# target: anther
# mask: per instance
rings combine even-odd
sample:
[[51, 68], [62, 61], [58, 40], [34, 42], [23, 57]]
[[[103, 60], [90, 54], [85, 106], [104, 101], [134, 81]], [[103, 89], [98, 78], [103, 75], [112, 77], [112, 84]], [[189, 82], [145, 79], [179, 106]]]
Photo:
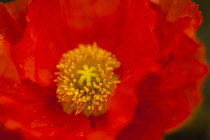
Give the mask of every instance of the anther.
[[58, 101], [62, 104], [65, 112], [70, 113], [75, 110], [75, 114], [83, 113], [88, 116], [93, 115], [99, 115], [103, 113], [107, 110], [109, 102], [111, 98], [110, 97], [114, 95], [115, 88], [117, 83], [119, 83], [118, 76], [113, 71], [119, 67], [120, 63], [111, 53], [99, 48], [95, 42], [93, 45], [86, 45], [80, 44], [78, 49], [71, 50], [64, 54], [59, 63], [56, 67], [60, 71], [54, 74], [58, 77], [54, 81], [58, 84], [57, 95]]

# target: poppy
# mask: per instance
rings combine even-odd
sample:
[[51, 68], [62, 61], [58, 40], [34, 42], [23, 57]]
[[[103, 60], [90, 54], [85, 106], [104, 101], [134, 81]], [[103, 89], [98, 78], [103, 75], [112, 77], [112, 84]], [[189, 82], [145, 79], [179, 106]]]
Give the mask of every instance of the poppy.
[[[200, 24], [200, 15], [195, 4], [187, 0], [181, 4], [175, 0], [170, 3], [166, 1], [148, 1], [114, 0], [110, 1], [104, 0], [72, 1], [64, 0], [60, 1], [54, 0], [46, 1], [36, 0], [26, 1], [21, 0], [6, 4], [1, 4], [1, 53], [3, 66], [1, 68], [0, 121], [2, 125], [2, 135], [7, 138], [8, 132], [12, 132], [21, 139], [107, 139], [160, 139], [166, 131], [175, 127], [182, 122], [190, 115], [192, 110], [199, 102], [199, 88], [201, 80], [207, 71], [203, 56], [202, 47], [196, 40], [194, 33]], [[22, 4], [22, 8], [15, 9], [15, 7]], [[182, 7], [181, 11], [178, 7]]]

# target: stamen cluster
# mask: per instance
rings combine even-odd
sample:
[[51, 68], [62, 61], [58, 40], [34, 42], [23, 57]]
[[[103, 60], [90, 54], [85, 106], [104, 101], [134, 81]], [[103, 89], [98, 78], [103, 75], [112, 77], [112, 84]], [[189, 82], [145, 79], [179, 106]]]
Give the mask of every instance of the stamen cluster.
[[71, 50], [64, 54], [57, 67], [59, 71], [55, 73], [57, 76], [56, 82], [58, 86], [57, 91], [57, 96], [58, 100], [63, 106], [64, 112], [70, 113], [75, 110], [76, 115], [82, 112], [87, 116], [94, 115], [98, 115], [103, 113], [107, 110], [111, 95], [113, 96], [116, 88], [116, 84], [119, 83], [118, 77], [113, 71], [120, 67], [120, 62], [109, 52], [98, 47], [96, 43], [93, 43], [93, 45], [79, 45], [79, 47], [73, 50]]

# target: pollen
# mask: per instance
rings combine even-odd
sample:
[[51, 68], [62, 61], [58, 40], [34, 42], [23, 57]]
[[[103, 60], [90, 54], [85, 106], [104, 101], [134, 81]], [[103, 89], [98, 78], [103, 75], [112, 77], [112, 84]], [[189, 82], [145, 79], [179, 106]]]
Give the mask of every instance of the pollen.
[[64, 53], [62, 57], [57, 66], [58, 72], [56, 72], [57, 78], [55, 81], [57, 84], [57, 94], [58, 102], [60, 102], [63, 107], [64, 112], [71, 114], [74, 110], [76, 115], [82, 112], [87, 116], [91, 116], [92, 115], [96, 116], [105, 113], [109, 106], [111, 98], [114, 94], [116, 89], [119, 82], [119, 75], [115, 74], [114, 70], [120, 67], [120, 62], [116, 58], [116, 57], [109, 52], [98, 47], [96, 43], [93, 43], [93, 45], [84, 45], [82, 44], [78, 45], [78, 48], [71, 50], [66, 53]]

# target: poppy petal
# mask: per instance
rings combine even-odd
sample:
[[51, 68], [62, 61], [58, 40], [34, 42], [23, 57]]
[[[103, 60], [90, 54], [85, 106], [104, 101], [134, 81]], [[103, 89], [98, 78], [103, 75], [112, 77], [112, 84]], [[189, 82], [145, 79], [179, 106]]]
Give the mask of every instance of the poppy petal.
[[25, 16], [26, 12], [26, 0], [16, 0], [18, 1], [8, 3], [6, 4], [0, 3], [0, 33], [7, 41], [13, 45], [15, 45], [21, 38], [23, 34], [24, 29], [26, 25], [26, 20]]
[[[59, 1], [49, 1], [51, 2], [35, 0], [30, 3], [28, 16], [29, 18], [29, 22], [22, 40], [16, 48], [16, 61], [20, 66], [24, 78], [28, 78], [37, 83], [43, 86], [48, 86], [53, 85], [54, 73], [56, 70], [55, 66], [63, 53], [76, 47], [80, 43], [88, 43], [97, 42], [99, 46], [109, 51], [113, 52], [122, 63], [122, 67], [127, 71], [131, 71], [140, 65], [145, 66], [142, 63], [144, 59], [153, 60], [158, 56], [157, 53], [158, 50], [155, 35], [151, 31], [154, 26], [154, 14], [149, 8], [148, 2], [140, 1], [141, 2], [136, 1], [132, 2], [130, 0], [119, 2], [116, 0], [109, 3], [102, 0], [98, 0], [94, 2], [86, 2], [75, 3], [67, 1], [57, 2]], [[101, 11], [96, 14], [91, 12], [96, 11], [103, 5], [100, 3], [104, 3], [104, 9], [109, 6], [114, 7], [115, 10], [109, 11]], [[74, 27], [74, 22], [81, 27]], [[139, 11], [139, 5], [143, 11]], [[141, 60], [137, 57], [142, 55]], [[129, 25], [133, 23], [133, 27]], [[78, 13], [78, 16], [73, 15]], [[137, 58], [140, 60], [136, 62]], [[75, 4], [78, 8], [74, 7]], [[149, 61], [145, 63], [151, 62]]]

